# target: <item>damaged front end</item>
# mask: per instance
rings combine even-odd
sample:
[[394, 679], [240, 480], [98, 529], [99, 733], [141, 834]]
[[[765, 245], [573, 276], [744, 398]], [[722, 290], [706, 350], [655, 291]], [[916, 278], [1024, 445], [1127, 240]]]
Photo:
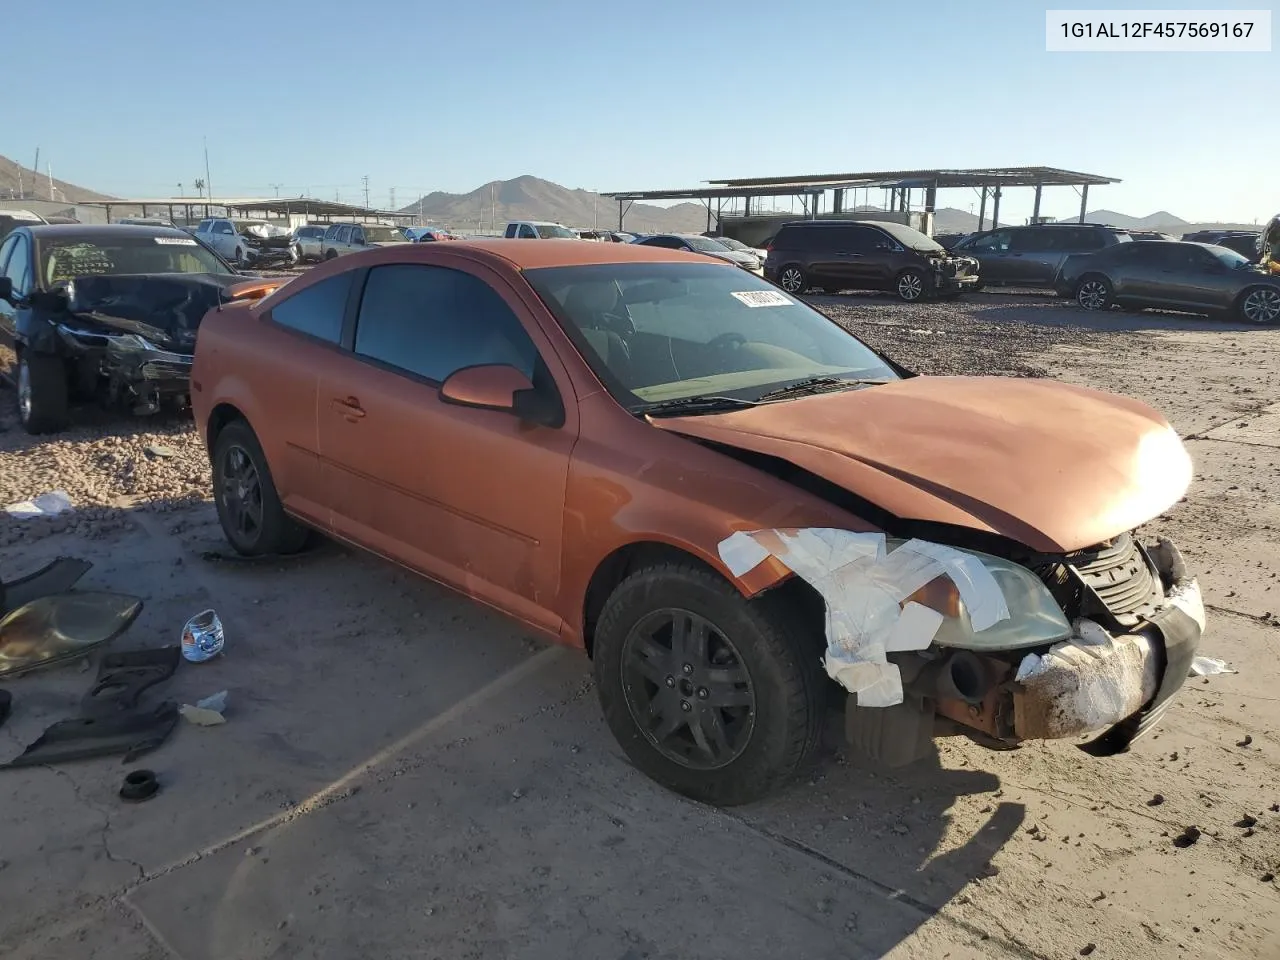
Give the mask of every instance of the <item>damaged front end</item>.
[[83, 276], [63, 283], [49, 296], [57, 301], [42, 330], [33, 331], [31, 347], [40, 352], [60, 355], [71, 361], [79, 394], [86, 397], [101, 396], [110, 406], [127, 408], [138, 414], [156, 413], [165, 405], [184, 407], [189, 401], [189, 380], [198, 326], [205, 313], [229, 299], [228, 289], [244, 278], [206, 274]]
[[831, 529], [738, 532], [721, 543], [719, 552], [729, 570], [738, 576], [772, 556], [818, 591], [826, 605], [826, 672], [850, 692], [845, 725], [851, 744], [884, 763], [902, 764], [926, 755], [935, 736], [963, 734], [993, 749], [1012, 749], [1025, 740], [1096, 736], [1080, 748], [1097, 757], [1120, 753], [1155, 724], [1186, 677], [1206, 621], [1199, 588], [1173, 544], [1164, 539], [1148, 549], [1127, 532], [1093, 548], [1059, 555], [1011, 552], [1003, 557], [926, 541]]

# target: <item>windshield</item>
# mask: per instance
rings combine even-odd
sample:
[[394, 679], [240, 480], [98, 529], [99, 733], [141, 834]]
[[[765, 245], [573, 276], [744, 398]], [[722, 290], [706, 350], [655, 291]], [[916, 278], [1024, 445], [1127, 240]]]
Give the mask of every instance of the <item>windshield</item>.
[[878, 355], [833, 321], [761, 279], [734, 266], [703, 263], [626, 263], [531, 269], [524, 274], [617, 401], [635, 412], [655, 403], [710, 394], [754, 400], [782, 386], [817, 377], [888, 380], [899, 378]]
[[749, 251], [750, 249], [747, 245], [735, 239], [723, 237], [714, 238], [721, 244], [727, 247], [731, 250], [738, 251]]
[[557, 224], [537, 224], [535, 227], [539, 237], [544, 239], [550, 238], [579, 239], [578, 235], [573, 231]]
[[945, 252], [945, 248], [934, 240], [922, 233], [905, 225], [887, 221], [876, 221], [875, 225], [891, 235], [902, 245], [911, 249], [930, 252]]
[[699, 236], [686, 236], [681, 238], [683, 240], [696, 251], [722, 255], [727, 252], [728, 248], [718, 240], [711, 238]]
[[363, 225], [366, 241], [370, 243], [404, 241], [407, 236], [398, 228], [380, 225]]
[[1207, 245], [1207, 249], [1225, 265], [1232, 269], [1246, 268], [1251, 265], [1251, 261], [1234, 250], [1218, 245]]
[[46, 286], [60, 280], [70, 280], [80, 276], [156, 274], [208, 274], [229, 275], [235, 273], [210, 250], [189, 237], [160, 236], [115, 237], [108, 241], [67, 238], [41, 241], [39, 245], [40, 274]]

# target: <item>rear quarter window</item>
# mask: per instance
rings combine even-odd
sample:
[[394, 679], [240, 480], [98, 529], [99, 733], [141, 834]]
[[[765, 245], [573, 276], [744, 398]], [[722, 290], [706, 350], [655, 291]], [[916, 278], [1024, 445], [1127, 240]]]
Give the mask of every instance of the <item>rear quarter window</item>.
[[268, 315], [271, 322], [330, 343], [336, 344], [340, 341], [347, 304], [354, 272], [348, 271], [318, 282], [292, 295], [273, 306]]

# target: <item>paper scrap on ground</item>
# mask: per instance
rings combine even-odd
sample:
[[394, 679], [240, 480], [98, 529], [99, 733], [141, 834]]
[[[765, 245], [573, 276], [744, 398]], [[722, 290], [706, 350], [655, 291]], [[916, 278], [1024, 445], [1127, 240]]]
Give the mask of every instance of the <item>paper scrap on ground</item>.
[[224, 690], [197, 701], [196, 705], [183, 704], [179, 708], [179, 713], [188, 721], [201, 726], [209, 726], [222, 724], [226, 722], [224, 715], [228, 691]]
[[19, 518], [28, 518], [44, 516], [53, 516], [75, 509], [66, 490], [56, 490], [42, 494], [31, 499], [10, 504], [4, 508], [9, 515]]
[[953, 581], [977, 632], [1009, 617], [1006, 600], [996, 581], [979, 559], [950, 547], [919, 540], [908, 541], [889, 552], [884, 534], [856, 532], [830, 528], [802, 528], [736, 532], [719, 544], [720, 557], [734, 576], [742, 576], [772, 555], [815, 588], [825, 601], [827, 650], [822, 662], [828, 674], [856, 696], [859, 707], [888, 707], [904, 701], [899, 667], [887, 660], [887, 653], [926, 649], [945, 620], [941, 613], [914, 602], [902, 602], [932, 581], [944, 576]]
[[1203, 656], [1198, 656], [1193, 659], [1190, 669], [1189, 676], [1198, 676], [1203, 677], [1224, 674], [1235, 674], [1239, 672], [1232, 668], [1224, 660]]

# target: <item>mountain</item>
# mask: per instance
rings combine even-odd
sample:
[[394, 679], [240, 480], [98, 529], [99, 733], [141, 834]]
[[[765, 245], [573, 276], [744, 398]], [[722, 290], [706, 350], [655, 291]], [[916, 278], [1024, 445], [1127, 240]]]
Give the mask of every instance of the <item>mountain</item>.
[[54, 199], [71, 203], [81, 201], [108, 200], [113, 198], [57, 179], [53, 179], [54, 196], [50, 197], [50, 182], [47, 172], [38, 174], [5, 157], [0, 156], [0, 199], [7, 200], [23, 197], [48, 201]]
[[[529, 175], [510, 180], [489, 182], [464, 195], [435, 191], [402, 208], [399, 212], [417, 215], [456, 230], [502, 230], [507, 221], [521, 219], [547, 220], [578, 228], [617, 227], [618, 202], [584, 189], [572, 189]], [[706, 208], [698, 203], [682, 203], [666, 208], [636, 202], [626, 211], [625, 222], [626, 229], [644, 232], [701, 232], [706, 229]]]
[[[1166, 211], [1161, 211], [1142, 217], [1135, 217], [1109, 210], [1103, 209], [1086, 212], [1085, 218], [1086, 222], [1106, 224], [1124, 229], [1137, 230], [1157, 230], [1176, 233], [1185, 232], [1184, 228], [1188, 226], [1186, 221]], [[1059, 222], [1071, 222], [1077, 219], [1073, 217], [1062, 218]]]

